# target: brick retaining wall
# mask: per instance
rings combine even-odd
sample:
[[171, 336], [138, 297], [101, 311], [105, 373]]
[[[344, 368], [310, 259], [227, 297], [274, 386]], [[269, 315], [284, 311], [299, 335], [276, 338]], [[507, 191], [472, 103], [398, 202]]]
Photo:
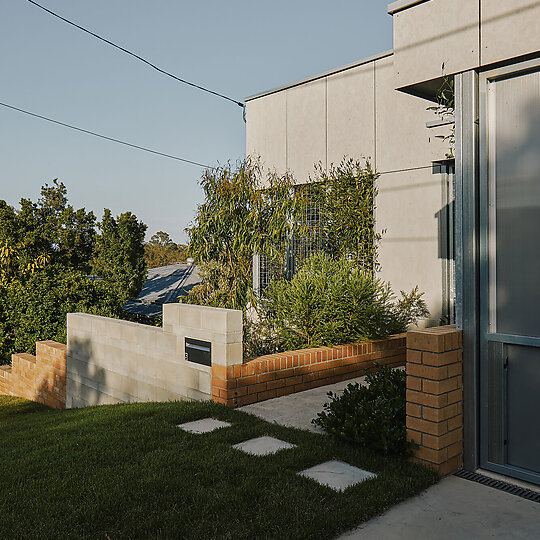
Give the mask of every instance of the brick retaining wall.
[[15, 396], [41, 403], [54, 408], [65, 408], [66, 392], [66, 345], [52, 341], [41, 341], [36, 343], [36, 356], [24, 353], [12, 354], [12, 366], [0, 366], [0, 394]]
[[353, 378], [364, 375], [367, 369], [372, 369], [377, 362], [393, 367], [404, 366], [406, 361], [406, 352], [405, 333], [387, 339], [370, 342], [298, 350], [263, 356], [240, 365], [228, 366], [212, 365], [212, 400], [233, 408]]

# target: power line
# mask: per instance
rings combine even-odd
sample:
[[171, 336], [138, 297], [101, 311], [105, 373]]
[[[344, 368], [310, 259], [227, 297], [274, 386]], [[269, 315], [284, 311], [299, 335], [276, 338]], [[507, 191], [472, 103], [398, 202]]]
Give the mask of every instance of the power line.
[[0, 106], [2, 106], [28, 115], [34, 117], [81, 132], [110, 141], [115, 142], [130, 147], [148, 152], [154, 154], [201, 167], [209, 169], [214, 169], [216, 168], [198, 162], [172, 155], [154, 150], [118, 139], [107, 136], [72, 125], [47, 117], [1, 102], [0, 101]]
[[224, 99], [232, 102], [245, 109], [245, 104], [218, 92], [209, 89], [199, 85], [180, 78], [173, 74], [159, 67], [140, 56], [91, 31], [75, 23], [43, 6], [32, 0], [27, 0], [32, 4], [55, 17], [106, 43], [131, 56], [146, 64], [155, 70], [182, 83], [196, 88]]
[[[0, 101], [0, 106], [13, 110], [65, 127], [81, 132], [137, 149], [161, 156], [191, 164], [205, 168], [214, 170], [217, 168], [187, 159], [154, 150], [131, 143], [122, 140], [107, 136], [69, 124], [41, 115], [1, 102]], [[405, 172], [433, 168], [433, 164], [429, 165], [387, 171], [377, 172], [378, 175]]]
[[431, 165], [414, 167], [388, 171], [378, 172], [376, 171], [379, 175], [395, 173], [412, 171], [416, 170], [427, 169], [431, 169], [433, 168], [433, 164]]

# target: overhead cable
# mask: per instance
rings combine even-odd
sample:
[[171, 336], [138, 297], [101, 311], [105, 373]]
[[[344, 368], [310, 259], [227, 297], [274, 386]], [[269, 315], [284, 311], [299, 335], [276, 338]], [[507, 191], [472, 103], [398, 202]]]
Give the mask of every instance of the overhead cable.
[[27, 1], [46, 12], [59, 19], [106, 43], [135, 58], [149, 66], [155, 70], [180, 82], [232, 102], [245, 109], [245, 104], [242, 102], [215, 91], [209, 89], [202, 86], [180, 78], [173, 74], [157, 66], [144, 58], [89, 30], [60, 15], [32, 0], [27, 0]]
[[1, 102], [0, 101], [0, 106], [10, 109], [65, 127], [113, 142], [154, 154], [208, 169], [214, 169], [216, 168], [201, 163], [180, 157], [154, 150], [138, 145], [127, 142], [122, 140], [107, 136], [88, 130], [75, 126], [47, 117]]
[[424, 169], [431, 169], [433, 168], [433, 164], [431, 165], [421, 166], [394, 170], [379, 172], [376, 171], [378, 175], [388, 174], [395, 173], [405, 172]]

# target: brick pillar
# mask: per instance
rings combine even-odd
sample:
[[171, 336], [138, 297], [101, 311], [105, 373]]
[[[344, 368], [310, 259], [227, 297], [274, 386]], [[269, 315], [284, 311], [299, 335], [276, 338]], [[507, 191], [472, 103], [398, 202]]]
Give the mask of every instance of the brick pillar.
[[436, 470], [442, 475], [449, 474], [459, 469], [463, 462], [463, 406], [462, 373], [462, 333], [452, 325], [407, 332], [407, 362], [406, 366], [407, 380], [407, 436], [419, 445], [413, 459]]

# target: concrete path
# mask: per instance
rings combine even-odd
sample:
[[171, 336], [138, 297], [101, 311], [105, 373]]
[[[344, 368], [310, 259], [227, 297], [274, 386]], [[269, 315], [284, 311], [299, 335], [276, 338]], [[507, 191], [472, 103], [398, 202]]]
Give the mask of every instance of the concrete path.
[[381, 540], [427, 540], [431, 539], [444, 540], [481, 540], [494, 538], [508, 540], [536, 540], [540, 538], [540, 504], [488, 487], [460, 478], [449, 476], [420, 495], [395, 506], [381, 516], [371, 520], [353, 531], [340, 537], [342, 539]]
[[267, 421], [277, 423], [281, 425], [317, 432], [324, 432], [321, 428], [314, 426], [311, 422], [323, 408], [324, 404], [330, 401], [327, 395], [329, 391], [336, 393], [341, 393], [349, 383], [359, 382], [361, 385], [364, 381], [365, 377], [361, 377], [354, 379], [345, 381], [269, 400], [238, 408], [239, 409], [257, 416]]
[[[540, 540], [540, 504], [467, 480], [450, 476], [418, 496], [393, 507], [383, 515], [371, 520], [339, 538], [370, 540], [485, 540], [494, 538], [509, 540]], [[240, 408], [268, 421], [291, 427], [322, 432], [310, 422], [329, 400], [327, 391], [342, 392], [349, 382], [364, 382], [364, 377], [273, 399]]]

